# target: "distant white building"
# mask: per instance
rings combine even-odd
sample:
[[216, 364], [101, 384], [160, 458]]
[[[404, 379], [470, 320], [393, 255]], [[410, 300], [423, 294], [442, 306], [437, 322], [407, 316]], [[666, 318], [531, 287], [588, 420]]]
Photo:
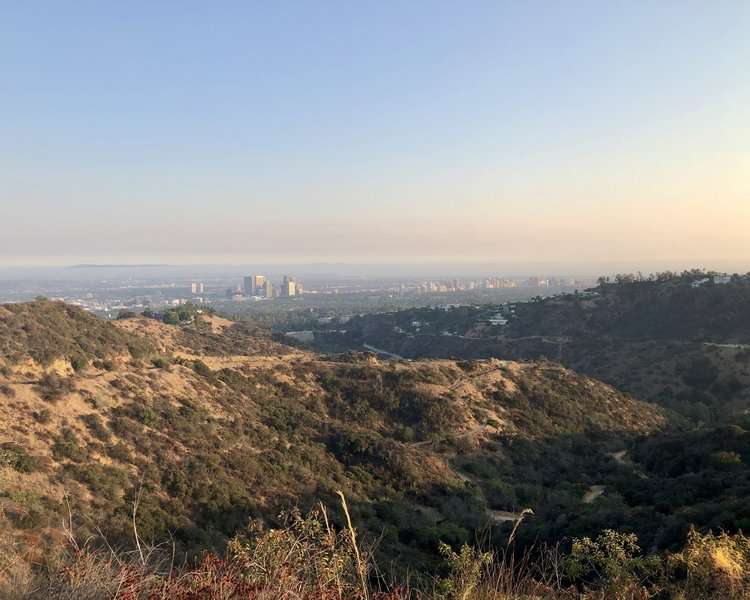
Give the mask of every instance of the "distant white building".
[[508, 319], [504, 317], [500, 312], [487, 320], [490, 325], [498, 325], [503, 326], [508, 324]]
[[730, 283], [732, 277], [729, 275], [717, 275], [712, 278], [703, 278], [692, 282], [692, 287], [695, 288], [699, 287], [711, 281], [716, 285], [722, 285]]

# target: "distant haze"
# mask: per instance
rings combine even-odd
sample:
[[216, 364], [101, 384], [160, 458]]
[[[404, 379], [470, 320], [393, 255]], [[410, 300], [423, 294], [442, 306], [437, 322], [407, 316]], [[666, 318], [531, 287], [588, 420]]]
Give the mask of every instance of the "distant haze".
[[743, 1], [699, 2], [528, 2], [106, 3], [85, 1], [66, 3], [4, 3], [0, 18], [0, 267], [64, 266], [79, 263], [137, 263], [266, 265], [402, 272], [589, 273], [695, 267], [750, 271], [750, 3]]

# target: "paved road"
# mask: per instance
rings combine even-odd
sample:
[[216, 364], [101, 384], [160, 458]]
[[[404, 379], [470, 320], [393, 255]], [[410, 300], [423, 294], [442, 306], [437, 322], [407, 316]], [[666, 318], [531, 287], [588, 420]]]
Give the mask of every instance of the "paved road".
[[750, 344], [737, 344], [721, 343], [717, 343], [703, 342], [704, 345], [711, 346], [726, 348], [750, 349]]
[[384, 355], [397, 360], [406, 360], [408, 361], [411, 360], [399, 355], [380, 348], [375, 347], [369, 344], [362, 344], [364, 348], [373, 352]]

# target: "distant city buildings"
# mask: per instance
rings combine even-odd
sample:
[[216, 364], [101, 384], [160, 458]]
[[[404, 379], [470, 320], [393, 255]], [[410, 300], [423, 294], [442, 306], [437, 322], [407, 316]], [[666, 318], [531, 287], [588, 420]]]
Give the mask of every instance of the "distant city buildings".
[[264, 275], [254, 275], [252, 276], [245, 276], [243, 280], [243, 285], [244, 295], [248, 297], [257, 296], [263, 296], [265, 292], [266, 279]]
[[515, 278], [490, 277], [463, 281], [458, 279], [435, 281], [426, 281], [415, 286], [405, 286], [401, 284], [398, 288], [399, 295], [404, 295], [408, 292], [413, 292], [419, 294], [444, 293], [512, 288], [573, 288], [578, 287], [583, 288], [595, 285], [595, 279], [578, 279], [574, 277], [545, 277], [534, 276], [523, 279]]
[[280, 295], [282, 297], [290, 297], [299, 296], [303, 292], [303, 288], [302, 284], [298, 282], [296, 278], [287, 276], [284, 276]]
[[303, 291], [303, 286], [296, 278], [289, 276], [284, 276], [281, 285], [274, 286], [271, 280], [264, 275], [255, 275], [243, 277], [243, 284], [242, 288], [245, 298], [257, 300], [284, 297], [295, 297], [300, 295]]
[[[275, 278], [258, 274], [228, 278], [213, 277], [205, 283], [198, 280], [196, 272], [191, 278], [165, 277], [161, 282], [146, 278], [139, 280], [125, 279], [113, 285], [113, 281], [102, 281], [93, 286], [88, 280], [82, 292], [80, 281], [73, 284], [50, 283], [47, 294], [52, 298], [57, 298], [110, 318], [120, 310], [139, 312], [147, 308], [153, 310], [187, 303], [208, 305], [225, 302], [266, 302], [272, 299], [295, 300], [304, 294], [305, 301], [313, 305], [322, 305], [334, 301], [336, 295], [344, 296], [341, 301], [364, 302], [369, 306], [381, 303], [406, 305], [454, 304], [458, 302], [478, 303], [493, 301], [498, 298], [523, 298], [569, 292], [575, 289], [580, 293], [585, 289], [596, 285], [596, 279], [565, 276], [548, 277], [536, 275], [531, 277], [471, 276], [458, 277], [454, 276], [431, 280], [402, 277], [311, 277], [309, 288], [291, 275]], [[697, 286], [708, 282], [725, 285], [731, 279], [728, 275], [711, 273], [693, 284]], [[8, 293], [6, 301], [15, 301], [29, 297], [31, 293], [19, 290]]]

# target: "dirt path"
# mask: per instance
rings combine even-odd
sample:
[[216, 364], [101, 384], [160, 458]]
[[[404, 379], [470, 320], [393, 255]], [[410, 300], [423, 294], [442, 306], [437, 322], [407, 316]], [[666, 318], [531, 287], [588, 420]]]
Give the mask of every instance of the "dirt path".
[[602, 485], [592, 485], [582, 498], [582, 502], [586, 504], [593, 502], [593, 501], [604, 493], [605, 487]]
[[[459, 439], [463, 438], [494, 428], [492, 425], [486, 424], [480, 424], [473, 428], [462, 433], [449, 436], [455, 439]], [[414, 447], [422, 447], [445, 440], [447, 438], [438, 439], [415, 442], [411, 442], [410, 445]]]
[[460, 380], [456, 382], [449, 388], [451, 391], [457, 389], [462, 385], [482, 376], [498, 371], [505, 367], [513, 361], [503, 360], [498, 360], [500, 364], [489, 369], [484, 370], [478, 373], [473, 374]]
[[486, 511], [489, 516], [494, 520], [500, 522], [515, 522], [520, 518], [521, 514], [507, 511], [502, 511], [487, 509]]
[[648, 475], [645, 474], [642, 470], [638, 469], [636, 463], [627, 458], [628, 450], [624, 450], [617, 452], [609, 454], [615, 461], [622, 465], [628, 466], [634, 469], [634, 474], [639, 478], [642, 479], [648, 479]]
[[623, 451], [616, 452], [611, 454], [610, 456], [616, 461], [621, 464], [627, 464], [625, 458], [627, 454], [627, 450], [621, 450]]

